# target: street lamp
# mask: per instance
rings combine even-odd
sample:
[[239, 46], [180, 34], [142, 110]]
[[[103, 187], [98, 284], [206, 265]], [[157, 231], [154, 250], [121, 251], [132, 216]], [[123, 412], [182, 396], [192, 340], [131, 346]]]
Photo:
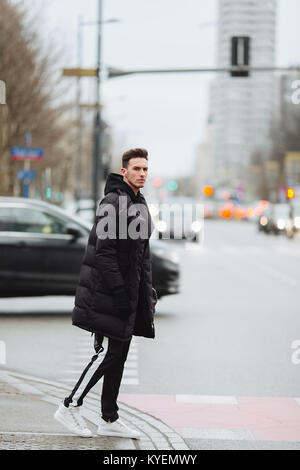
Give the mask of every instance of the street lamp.
[[[80, 16], [79, 21], [78, 46], [78, 58], [81, 63], [82, 39], [81, 28], [84, 26], [98, 26], [97, 41], [97, 57], [96, 78], [95, 109], [94, 126], [93, 149], [92, 180], [92, 189], [94, 205], [94, 213], [96, 218], [97, 207], [99, 195], [99, 187], [102, 180], [103, 172], [101, 138], [101, 57], [102, 35], [102, 24], [108, 24], [117, 23], [120, 21], [114, 18], [103, 21], [102, 18], [102, 0], [98, 0], [98, 21], [83, 22]], [[78, 128], [78, 161], [77, 165], [78, 181], [80, 181], [81, 175], [81, 129], [80, 131], [81, 114], [80, 105], [81, 93], [78, 89], [77, 95], [79, 127]], [[78, 80], [78, 87], [80, 87], [80, 77]]]
[[99, 180], [101, 180], [102, 174], [101, 137], [100, 135], [101, 131], [101, 109], [99, 109], [101, 94], [101, 87], [100, 89], [101, 81], [101, 51], [102, 29], [102, 0], [98, 0], [98, 23], [97, 46], [97, 72], [98, 70], [96, 85], [95, 117], [94, 132], [94, 139], [93, 162], [93, 172], [92, 176], [93, 188], [94, 216], [96, 221], [96, 216], [98, 200], [99, 196]]

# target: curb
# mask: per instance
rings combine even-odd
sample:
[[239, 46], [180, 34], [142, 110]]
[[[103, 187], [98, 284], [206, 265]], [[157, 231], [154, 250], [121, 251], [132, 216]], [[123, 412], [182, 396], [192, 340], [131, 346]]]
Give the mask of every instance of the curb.
[[[122, 438], [117, 440], [119, 444], [123, 445], [122, 449], [147, 450], [190, 450], [180, 435], [160, 420], [150, 415], [125, 404], [119, 401], [120, 416], [125, 423], [134, 427], [142, 434], [140, 440], [126, 439]], [[11, 371], [5, 370], [0, 372], [0, 380], [12, 386], [25, 395], [34, 395], [36, 398], [54, 405], [58, 406], [62, 399], [69, 391], [69, 387], [64, 384]], [[82, 415], [89, 421], [97, 426], [99, 419], [99, 395], [91, 391], [86, 398], [82, 410]], [[36, 449], [42, 433], [0, 433], [2, 441], [14, 437], [16, 441], [27, 438], [28, 445]], [[92, 438], [87, 441], [84, 446], [79, 443], [77, 436], [69, 434], [63, 434], [64, 439], [70, 439], [73, 446], [73, 441], [77, 442], [79, 448], [88, 449], [90, 443], [94, 449], [96, 438]], [[57, 440], [57, 435], [49, 435], [47, 441], [53, 441], [53, 449], [61, 448]]]

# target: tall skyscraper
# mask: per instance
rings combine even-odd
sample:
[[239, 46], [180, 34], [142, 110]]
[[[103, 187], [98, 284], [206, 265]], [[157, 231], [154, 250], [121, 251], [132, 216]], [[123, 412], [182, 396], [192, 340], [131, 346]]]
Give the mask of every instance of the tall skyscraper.
[[[213, 157], [216, 178], [219, 183], [230, 184], [246, 184], [246, 170], [251, 162], [251, 156], [258, 148], [268, 160], [270, 148], [270, 127], [276, 107], [276, 80], [273, 72], [251, 72], [249, 77], [232, 77], [227, 73], [218, 74], [217, 79], [213, 115], [214, 124], [213, 139]], [[231, 37], [236, 36], [250, 36], [250, 66], [275, 66], [275, 48], [277, 0], [219, 0], [218, 36], [217, 51], [217, 67], [231, 66]]]

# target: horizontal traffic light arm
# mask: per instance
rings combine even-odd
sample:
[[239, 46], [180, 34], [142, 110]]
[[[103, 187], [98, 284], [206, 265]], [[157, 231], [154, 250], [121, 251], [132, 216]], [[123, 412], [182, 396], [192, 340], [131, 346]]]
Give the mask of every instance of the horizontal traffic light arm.
[[114, 78], [128, 75], [137, 74], [153, 74], [176, 73], [221, 73], [244, 72], [300, 72], [300, 66], [294, 67], [286, 67], [264, 66], [232, 66], [228, 67], [214, 67], [192, 68], [185, 68], [163, 69], [123, 70], [112, 68], [107, 69], [107, 74], [108, 78]]

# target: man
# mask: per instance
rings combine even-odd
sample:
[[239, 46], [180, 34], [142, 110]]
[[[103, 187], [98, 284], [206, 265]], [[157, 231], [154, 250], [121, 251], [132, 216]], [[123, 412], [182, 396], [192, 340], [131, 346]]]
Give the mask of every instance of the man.
[[70, 430], [81, 436], [89, 437], [93, 435], [80, 415], [80, 407], [87, 392], [104, 376], [101, 400], [101, 416], [97, 435], [139, 438], [139, 433], [135, 430], [131, 429], [119, 420], [117, 400], [125, 362], [133, 335], [154, 338], [155, 334], [153, 321], [156, 299], [156, 294], [152, 286], [152, 274], [149, 241], [153, 228], [151, 217], [145, 200], [139, 189], [145, 186], [148, 173], [148, 152], [144, 149], [131, 149], [122, 156], [122, 175], [112, 173], [108, 177], [105, 189], [105, 196], [98, 207], [96, 222], [91, 230], [81, 270], [76, 294], [72, 320], [73, 324], [95, 334], [94, 346], [97, 353], [102, 347], [103, 336], [108, 338], [108, 347], [106, 355], [78, 399], [76, 407], [71, 403], [75, 388], [70, 397], [66, 398], [55, 414], [55, 418]]

